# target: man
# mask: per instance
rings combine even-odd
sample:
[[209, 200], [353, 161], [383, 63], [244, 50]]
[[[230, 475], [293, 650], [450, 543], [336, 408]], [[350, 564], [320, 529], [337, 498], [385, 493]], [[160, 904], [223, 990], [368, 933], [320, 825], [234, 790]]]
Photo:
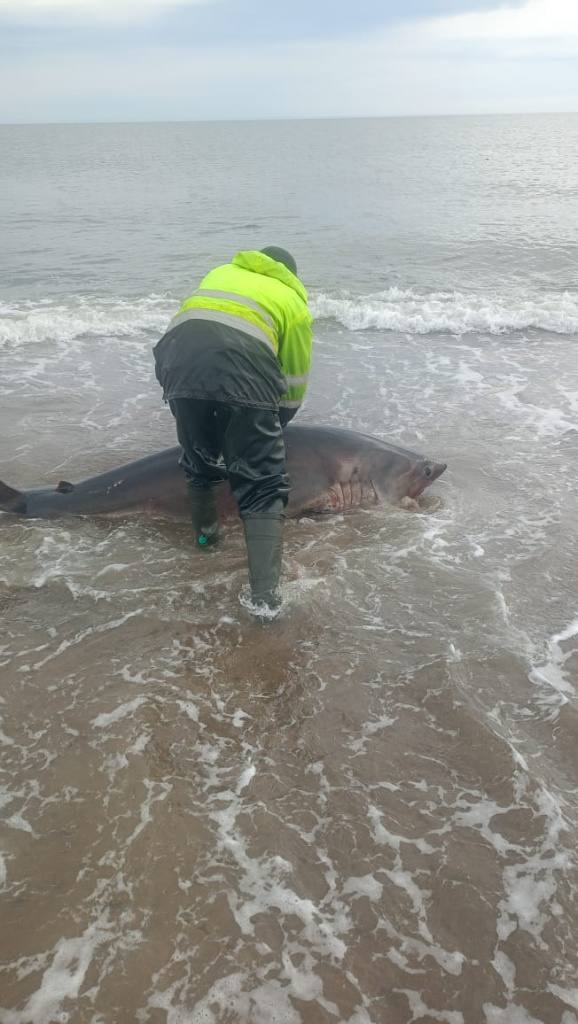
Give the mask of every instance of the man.
[[297, 265], [289, 252], [272, 245], [262, 250], [239, 252], [230, 263], [213, 269], [185, 302], [154, 349], [157, 376], [175, 419], [191, 503], [192, 522], [197, 545], [202, 548], [212, 546], [218, 539], [218, 520], [214, 487], [228, 476], [244, 525], [248, 556], [252, 603], [256, 614], [274, 615], [281, 604], [278, 587], [281, 572], [283, 516], [289, 493], [282, 429], [297, 412], [307, 389], [312, 347], [312, 320], [307, 303], [307, 293], [297, 275]]

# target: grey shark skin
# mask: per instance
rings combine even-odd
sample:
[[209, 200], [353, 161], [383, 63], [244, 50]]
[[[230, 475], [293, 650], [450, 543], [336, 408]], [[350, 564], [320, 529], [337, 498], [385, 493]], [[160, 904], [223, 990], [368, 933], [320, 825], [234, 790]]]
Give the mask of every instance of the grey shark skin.
[[[415, 499], [445, 471], [446, 465], [428, 459], [414, 452], [367, 435], [349, 430], [312, 426], [289, 426], [285, 432], [288, 471], [291, 479], [291, 494], [287, 512], [289, 516], [341, 512], [374, 505], [384, 501], [395, 503], [406, 497]], [[184, 473], [178, 462], [180, 448], [171, 448], [83, 481], [75, 485], [62, 481], [54, 488], [18, 491], [0, 482], [0, 511], [35, 518], [51, 518], [61, 516], [121, 516], [139, 514], [186, 521], [190, 516]], [[228, 483], [218, 486], [218, 503], [221, 520], [238, 514]]]

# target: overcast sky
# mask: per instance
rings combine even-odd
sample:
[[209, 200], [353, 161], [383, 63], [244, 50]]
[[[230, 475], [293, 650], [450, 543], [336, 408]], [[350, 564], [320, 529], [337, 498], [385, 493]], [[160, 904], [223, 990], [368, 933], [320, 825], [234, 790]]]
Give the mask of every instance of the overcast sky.
[[578, 0], [274, 0], [0, 0], [0, 122], [169, 120], [484, 113], [578, 110]]

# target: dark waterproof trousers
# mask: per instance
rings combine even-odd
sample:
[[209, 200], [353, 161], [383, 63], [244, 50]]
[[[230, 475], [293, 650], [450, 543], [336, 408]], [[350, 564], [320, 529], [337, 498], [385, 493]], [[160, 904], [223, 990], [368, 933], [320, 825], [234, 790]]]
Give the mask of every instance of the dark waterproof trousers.
[[190, 487], [209, 488], [223, 480], [228, 479], [243, 519], [255, 515], [281, 515], [289, 497], [289, 480], [286, 473], [284, 440], [278, 412], [274, 410], [200, 399], [176, 398], [169, 403], [176, 420], [177, 434], [183, 453], [181, 460]]

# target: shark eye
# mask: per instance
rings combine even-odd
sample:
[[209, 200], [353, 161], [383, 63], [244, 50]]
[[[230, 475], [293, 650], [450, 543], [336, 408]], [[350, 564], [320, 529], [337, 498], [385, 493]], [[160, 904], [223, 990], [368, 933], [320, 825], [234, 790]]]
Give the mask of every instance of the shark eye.
[[432, 474], [432, 469], [429, 465], [425, 467], [424, 472], [425, 476], [429, 478]]

